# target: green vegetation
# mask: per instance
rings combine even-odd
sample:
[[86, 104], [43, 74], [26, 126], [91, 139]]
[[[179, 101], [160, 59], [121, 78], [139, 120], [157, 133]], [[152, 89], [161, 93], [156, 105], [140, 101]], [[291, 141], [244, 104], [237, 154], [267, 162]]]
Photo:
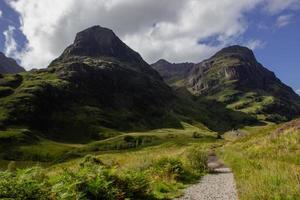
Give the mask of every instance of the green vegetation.
[[[168, 86], [157, 73], [136, 53], [119, 40], [111, 30], [96, 26], [79, 33], [72, 45], [46, 69], [7, 75], [0, 74], [0, 169], [0, 199], [66, 199], [101, 199], [114, 200], [137, 199], [171, 199], [179, 196], [187, 185], [196, 181], [207, 172], [208, 151], [214, 147], [227, 164], [231, 166], [235, 174], [241, 199], [299, 199], [300, 131], [300, 121], [293, 121], [280, 127], [267, 123], [285, 121], [300, 115], [300, 98], [288, 87], [280, 82], [273, 74], [258, 63], [250, 49], [237, 46], [226, 48], [201, 64], [182, 63], [190, 66], [192, 70], [184, 70], [180, 67], [170, 74], [173, 90]], [[219, 148], [225, 141], [221, 140], [224, 133], [224, 138], [231, 138], [223, 147]]]
[[252, 116], [256, 116], [258, 120], [261, 120], [273, 122], [283, 122], [289, 119], [283, 115], [276, 114], [276, 112], [272, 113], [272, 109], [278, 105], [287, 106], [283, 101], [267, 93], [262, 91], [258, 91], [244, 92], [224, 87], [223, 90], [209, 97], [210, 99], [214, 99], [227, 105], [226, 107], [230, 109], [246, 113]]
[[[292, 89], [283, 83], [276, 77], [274, 73], [263, 67], [256, 59], [252, 51], [245, 47], [235, 45], [224, 48], [208, 59], [204, 60], [200, 63], [191, 65], [187, 63], [176, 64], [172, 64], [165, 61], [159, 61], [152, 65], [161, 75], [168, 84], [175, 88], [186, 88], [191, 94], [198, 95], [207, 100], [218, 101], [226, 108], [233, 111], [241, 112], [247, 115], [262, 121], [269, 121], [278, 123], [288, 121], [300, 116], [300, 98]], [[220, 129], [212, 129], [216, 131], [224, 131]], [[212, 125], [207, 123], [207, 126]], [[223, 120], [227, 121], [225, 117]]]
[[[191, 125], [186, 123], [182, 123], [182, 129], [160, 129], [144, 132], [132, 132], [130, 133], [114, 131], [110, 129], [102, 129], [107, 132], [108, 138], [102, 140], [94, 141], [84, 144], [75, 143], [57, 142], [45, 138], [40, 136], [36, 133], [32, 132], [27, 129], [8, 129], [0, 132], [0, 146], [1, 150], [0, 155], [0, 160], [33, 161], [38, 161], [48, 165], [48, 164], [61, 162], [80, 157], [90, 153], [94, 154], [98, 152], [109, 151], [120, 151], [134, 149], [140, 149], [149, 146], [154, 146], [169, 142], [179, 142], [184, 139], [187, 142], [202, 140], [214, 140], [215, 134], [201, 124]], [[194, 132], [197, 132], [198, 137], [194, 137]]]
[[27, 199], [113, 199], [171, 199], [181, 194], [182, 190], [186, 184], [191, 183], [199, 179], [207, 170], [206, 165], [207, 151], [210, 146], [215, 140], [210, 136], [204, 134], [201, 139], [193, 139], [188, 130], [185, 134], [187, 141], [180, 139], [167, 142], [155, 146], [151, 146], [140, 149], [126, 151], [108, 152], [99, 152], [100, 154], [96, 156], [87, 155], [83, 158], [51, 166], [44, 169], [37, 167], [14, 171], [14, 167], [9, 166], [10, 170], [6, 171], [0, 172], [0, 198]]
[[[37, 143], [22, 145], [20, 149], [25, 155], [44, 155], [48, 153], [57, 158], [54, 163], [42, 163], [43, 167], [30, 167], [35, 163], [15, 162], [3, 161], [0, 165], [8, 165], [8, 170], [0, 172], [0, 198], [26, 199], [30, 198], [45, 199], [128, 199], [171, 199], [182, 194], [184, 188], [198, 179], [207, 172], [207, 153], [216, 143], [225, 144], [217, 149], [217, 153], [232, 169], [235, 175], [240, 200], [269, 199], [299, 199], [300, 148], [299, 144], [300, 136], [299, 128], [300, 120], [296, 120], [282, 125], [270, 124], [263, 126], [255, 126], [242, 128], [235, 137], [231, 136], [235, 131], [224, 135], [226, 143], [217, 140], [217, 134], [210, 131], [202, 125], [193, 126], [183, 123], [183, 129], [161, 129], [145, 132], [119, 133], [114, 137], [99, 141], [86, 144], [75, 144], [57, 143], [37, 137]], [[26, 130], [10, 130], [10, 133], [3, 134], [2, 138], [10, 136], [21, 138]], [[65, 162], [54, 164], [59, 161], [67, 161]]]
[[235, 175], [240, 200], [269, 199], [295, 200], [300, 198], [300, 147], [299, 143], [300, 137], [300, 120], [295, 120], [282, 125], [269, 125], [265, 127], [250, 127], [245, 130], [250, 134], [242, 138], [229, 143], [219, 150], [219, 155], [232, 169]]

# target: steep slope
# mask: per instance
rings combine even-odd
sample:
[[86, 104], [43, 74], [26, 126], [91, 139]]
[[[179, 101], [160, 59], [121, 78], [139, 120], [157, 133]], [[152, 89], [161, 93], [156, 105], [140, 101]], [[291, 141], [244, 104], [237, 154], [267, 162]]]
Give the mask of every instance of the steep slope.
[[189, 71], [193, 68], [194, 64], [195, 63], [171, 63], [163, 59], [161, 59], [156, 62], [152, 64], [151, 65], [152, 68], [159, 72], [159, 73], [166, 82], [171, 85], [179, 85], [181, 84], [183, 79], [188, 75]]
[[139, 130], [167, 126], [178, 121], [168, 115], [172, 103], [173, 95], [172, 91], [163, 81], [159, 74], [148, 65], [138, 54], [123, 43], [111, 30], [99, 26], [95, 26], [78, 33], [73, 44], [64, 51], [61, 56], [52, 62], [47, 69], [39, 70], [19, 75], [7, 75], [0, 80], [0, 84], [4, 90], [1, 94], [0, 113], [0, 121], [5, 126], [14, 125], [25, 126], [40, 131], [48, 137], [52, 138], [74, 140], [79, 141], [83, 139], [103, 137], [103, 127], [121, 130]]
[[[65, 143], [85, 143], [114, 137], [120, 139], [119, 134], [125, 134], [130, 131], [145, 131], [162, 128], [183, 128], [184, 122], [197, 126], [204, 130], [210, 129], [214, 131], [222, 132], [243, 126], [255, 122], [248, 115], [225, 108], [222, 104], [215, 101], [194, 96], [184, 88], [171, 89], [154, 69], [143, 60], [140, 55], [131, 49], [118, 38], [111, 30], [99, 26], [95, 26], [78, 33], [73, 43], [56, 59], [45, 69], [35, 70], [18, 74], [4, 74], [0, 78], [0, 159], [52, 160], [71, 150], [72, 146]], [[100, 148], [116, 149], [118, 144], [108, 144]], [[97, 145], [94, 149], [100, 149]]]
[[256, 59], [252, 51], [246, 47], [236, 46], [231, 46], [223, 49], [210, 58], [196, 65], [186, 80], [187, 87], [194, 93], [205, 95], [224, 103], [228, 105], [228, 107], [233, 109], [256, 115], [262, 119], [265, 119], [275, 121], [287, 120], [300, 115], [300, 97], [289, 87], [283, 83], [276, 77], [274, 73], [263, 67]]
[[[293, 90], [278, 79], [275, 74], [264, 67], [257, 61], [252, 51], [245, 47], [236, 45], [222, 49], [210, 58], [194, 65], [192, 69], [188, 69], [188, 74], [182, 70], [178, 74], [174, 75], [177, 81], [183, 85], [194, 94], [216, 100], [227, 105], [228, 108], [250, 114], [263, 120], [278, 121], [283, 121], [288, 120], [300, 115], [300, 98]], [[163, 77], [169, 69], [169, 65], [165, 64], [160, 66], [159, 71]], [[167, 77], [167, 80], [172, 80], [172, 75]], [[179, 81], [177, 77], [183, 77]], [[174, 85], [172, 81], [170, 85]]]
[[14, 59], [6, 57], [1, 51], [0, 54], [0, 75], [1, 73], [4, 74], [12, 74], [22, 72], [26, 71], [23, 69], [25, 68], [23, 68], [17, 64], [17, 63]]

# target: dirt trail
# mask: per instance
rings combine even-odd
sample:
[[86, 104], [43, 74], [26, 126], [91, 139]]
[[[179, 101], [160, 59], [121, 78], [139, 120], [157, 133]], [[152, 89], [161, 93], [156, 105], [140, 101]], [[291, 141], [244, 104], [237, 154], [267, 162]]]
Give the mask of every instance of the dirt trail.
[[199, 183], [191, 186], [186, 189], [185, 195], [181, 197], [175, 200], [236, 200], [238, 199], [237, 195], [235, 182], [234, 177], [230, 169], [231, 168], [226, 167], [223, 163], [219, 161], [216, 155], [213, 154], [209, 156], [208, 162], [208, 166], [211, 172], [210, 174], [206, 175], [201, 179]]

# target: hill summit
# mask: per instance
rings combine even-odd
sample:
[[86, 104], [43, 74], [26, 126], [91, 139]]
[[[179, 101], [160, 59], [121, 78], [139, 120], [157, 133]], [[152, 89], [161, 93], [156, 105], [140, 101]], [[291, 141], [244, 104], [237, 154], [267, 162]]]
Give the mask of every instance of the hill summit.
[[110, 57], [125, 62], [141, 64], [145, 64], [145, 62], [139, 54], [130, 48], [116, 36], [114, 32], [110, 29], [99, 26], [94, 26], [77, 33], [74, 41], [72, 45], [67, 48], [59, 58], [61, 59], [72, 56], [78, 56], [101, 57]]

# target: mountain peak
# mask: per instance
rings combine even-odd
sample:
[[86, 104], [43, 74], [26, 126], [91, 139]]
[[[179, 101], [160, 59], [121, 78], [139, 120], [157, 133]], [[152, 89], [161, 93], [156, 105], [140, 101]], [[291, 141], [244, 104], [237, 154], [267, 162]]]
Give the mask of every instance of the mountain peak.
[[73, 44], [68, 47], [63, 53], [60, 57], [61, 58], [76, 56], [101, 57], [108, 57], [116, 59], [121, 61], [133, 63], [140, 63], [138, 64], [145, 63], [141, 57], [138, 53], [134, 51], [130, 48], [118, 38], [112, 30], [98, 25], [97, 26], [93, 26], [82, 31], [76, 34], [75, 40], [74, 40]]
[[161, 64], [172, 64], [170, 62], [164, 59], [159, 59], [159, 60], [152, 64], [152, 65]]
[[[108, 46], [112, 46], [113, 44], [118, 38], [111, 29], [106, 28], [99, 26], [93, 26], [91, 27], [86, 29], [76, 34], [76, 36], [74, 42], [74, 46], [81, 47], [87, 47], [87, 45]], [[94, 52], [90, 52], [88, 53], [92, 53]]]
[[238, 45], [233, 45], [224, 48], [217, 52], [213, 57], [214, 58], [222, 56], [230, 56], [237, 57], [235, 56], [247, 58], [251, 60], [255, 59], [255, 57], [253, 51], [247, 47], [242, 46]]

